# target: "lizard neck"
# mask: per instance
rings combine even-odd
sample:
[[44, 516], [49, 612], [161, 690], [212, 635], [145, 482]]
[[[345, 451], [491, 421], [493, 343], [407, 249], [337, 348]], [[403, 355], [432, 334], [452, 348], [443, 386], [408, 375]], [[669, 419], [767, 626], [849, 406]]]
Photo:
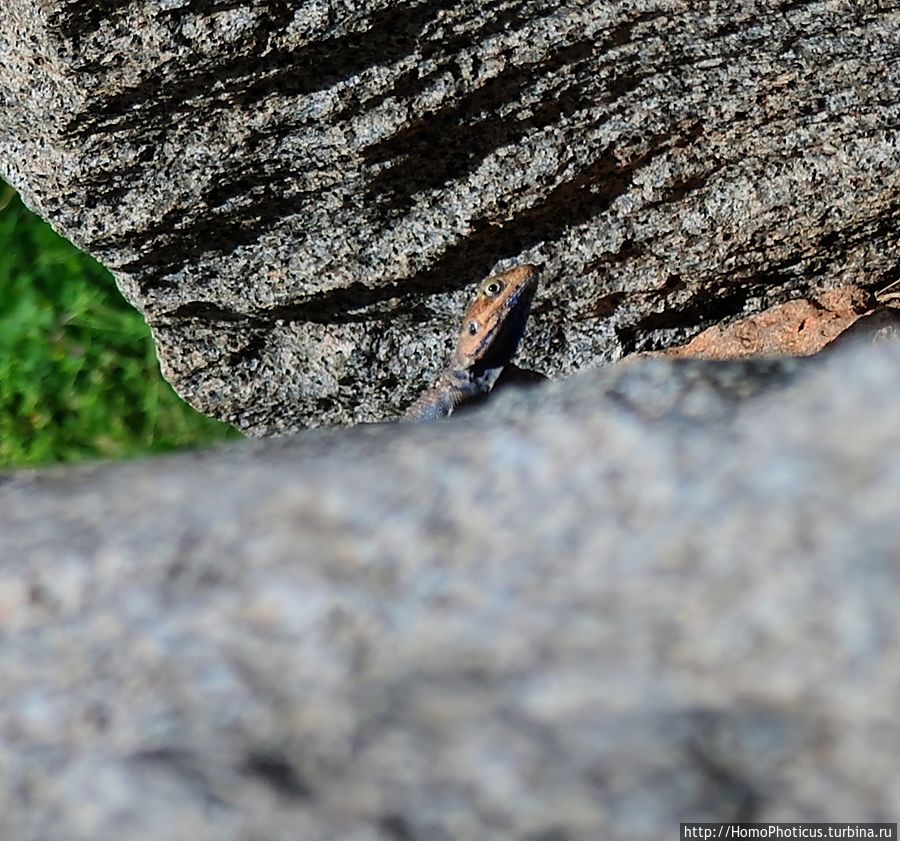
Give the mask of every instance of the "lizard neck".
[[449, 416], [459, 404], [489, 390], [493, 383], [487, 385], [471, 376], [470, 372], [454, 365], [443, 371], [437, 379], [434, 386], [428, 390], [408, 408], [404, 416], [410, 420], [427, 421]]

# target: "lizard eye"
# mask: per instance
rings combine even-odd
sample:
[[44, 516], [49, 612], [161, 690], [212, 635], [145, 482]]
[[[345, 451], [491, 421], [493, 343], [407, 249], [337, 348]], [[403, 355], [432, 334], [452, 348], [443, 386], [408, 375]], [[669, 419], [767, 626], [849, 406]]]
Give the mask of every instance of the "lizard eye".
[[478, 323], [475, 321], [470, 321], [468, 327], [468, 331], [471, 336], [477, 335], [478, 331]]
[[494, 297], [499, 294], [502, 290], [503, 286], [500, 282], [495, 280], [487, 284], [484, 289], [484, 293], [489, 297]]

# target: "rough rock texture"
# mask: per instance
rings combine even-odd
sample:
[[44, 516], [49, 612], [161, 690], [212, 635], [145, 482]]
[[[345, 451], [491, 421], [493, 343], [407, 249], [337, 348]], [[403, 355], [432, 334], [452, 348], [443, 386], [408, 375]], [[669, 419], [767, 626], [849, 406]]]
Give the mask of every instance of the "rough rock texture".
[[854, 325], [860, 317], [871, 312], [875, 304], [875, 297], [858, 287], [840, 287], [811, 298], [793, 300], [725, 325], [717, 325], [706, 329], [687, 343], [661, 352], [651, 352], [643, 355], [663, 355], [673, 358], [733, 359], [755, 356], [808, 356], [819, 352]]
[[878, 306], [871, 312], [860, 317], [847, 329], [830, 342], [823, 350], [829, 354], [853, 344], [868, 346], [900, 341], [900, 307], [892, 306]]
[[58, 228], [115, 270], [122, 287], [153, 324], [166, 373], [194, 405], [254, 433], [393, 416], [442, 367], [469, 287], [493, 268], [523, 259], [543, 264], [545, 280], [521, 364], [552, 376], [684, 341], [702, 328], [829, 286], [854, 284], [873, 289], [896, 279], [900, 213], [900, 17], [890, 5], [864, 0], [724, 0], [715, 4], [670, 0], [566, 3], [561, 0], [362, 0], [351, 5], [330, 0], [96, 0], [3, 0], [0, 10], [0, 169]]
[[900, 799], [900, 516], [900, 349], [882, 344], [805, 361], [728, 363], [647, 360], [499, 396], [486, 409], [433, 426], [382, 425], [332, 431], [149, 462], [8, 475], [0, 486], [0, 837], [20, 841], [331, 841], [581, 841], [674, 838], [679, 820], [895, 820]]

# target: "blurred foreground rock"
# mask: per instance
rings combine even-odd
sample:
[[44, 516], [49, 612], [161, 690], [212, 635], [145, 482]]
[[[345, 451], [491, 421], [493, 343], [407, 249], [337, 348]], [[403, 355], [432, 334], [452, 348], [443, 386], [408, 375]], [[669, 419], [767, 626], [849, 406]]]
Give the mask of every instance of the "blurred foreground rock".
[[8, 475], [0, 482], [0, 777], [0, 838], [21, 841], [327, 841], [580, 841], [675, 838], [680, 820], [895, 820], [900, 789], [900, 350], [882, 345], [838, 351], [824, 359], [730, 363], [646, 360], [498, 396], [485, 407], [432, 427], [385, 425], [325, 432], [146, 462]]
[[679, 345], [700, 331], [802, 296], [853, 283], [874, 291], [896, 280], [900, 219], [900, 21], [889, 5], [860, 2], [597, 0], [364, 0], [351, 4], [311, 0], [97, 0], [2, 0], [0, 15], [0, 172], [57, 228], [106, 264], [154, 328], [165, 373], [194, 406], [256, 435], [311, 426], [395, 417], [443, 365], [471, 286], [497, 266], [525, 260], [543, 265], [544, 279], [520, 363], [553, 377], [643, 351]]

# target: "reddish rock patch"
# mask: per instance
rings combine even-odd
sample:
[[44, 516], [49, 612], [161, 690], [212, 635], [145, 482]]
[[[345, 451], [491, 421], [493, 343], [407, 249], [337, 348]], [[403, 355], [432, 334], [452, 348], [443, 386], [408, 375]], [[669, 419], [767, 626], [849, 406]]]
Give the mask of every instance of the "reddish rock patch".
[[859, 317], [870, 311], [875, 303], [872, 293], [855, 286], [845, 286], [824, 292], [815, 297], [790, 301], [730, 324], [710, 327], [699, 334], [689, 343], [663, 351], [659, 355], [679, 358], [730, 359], [755, 356], [772, 355], [808, 356], [817, 353], [855, 323]]

